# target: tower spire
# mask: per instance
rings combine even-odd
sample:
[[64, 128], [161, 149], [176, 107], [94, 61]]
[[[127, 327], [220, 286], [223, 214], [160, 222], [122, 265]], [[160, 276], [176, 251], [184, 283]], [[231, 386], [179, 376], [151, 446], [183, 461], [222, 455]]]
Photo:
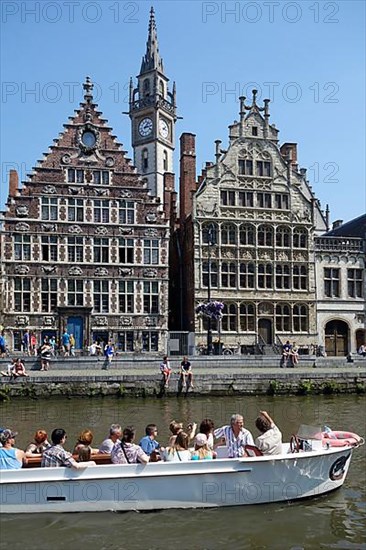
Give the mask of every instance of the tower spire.
[[154, 8], [151, 6], [148, 34], [148, 38], [146, 46], [146, 52], [142, 59], [140, 74], [146, 73], [152, 70], [158, 70], [162, 73], [164, 72], [163, 67], [163, 62], [160, 56], [159, 51], [157, 35], [157, 30], [156, 25]]

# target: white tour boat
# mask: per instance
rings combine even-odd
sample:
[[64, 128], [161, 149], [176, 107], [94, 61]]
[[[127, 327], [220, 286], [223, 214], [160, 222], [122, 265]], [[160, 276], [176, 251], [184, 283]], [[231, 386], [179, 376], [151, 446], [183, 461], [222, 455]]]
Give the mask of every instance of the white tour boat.
[[91, 466], [82, 471], [69, 468], [26, 468], [19, 470], [0, 470], [0, 511], [6, 513], [115, 511], [154, 510], [173, 508], [196, 508], [281, 502], [322, 495], [343, 486], [349, 467], [354, 446], [348, 443], [341, 447], [332, 446], [321, 441], [313, 441], [304, 451], [293, 445], [283, 443], [283, 454], [273, 456], [258, 456], [232, 459], [224, 458], [174, 463], [170, 462], [118, 465], [111, 464]]

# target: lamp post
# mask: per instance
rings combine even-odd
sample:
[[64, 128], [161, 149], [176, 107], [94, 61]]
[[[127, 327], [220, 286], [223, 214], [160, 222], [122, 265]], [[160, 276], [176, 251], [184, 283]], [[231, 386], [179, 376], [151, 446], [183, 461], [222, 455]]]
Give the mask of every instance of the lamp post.
[[[208, 258], [208, 281], [207, 298], [209, 304], [211, 300], [211, 247], [214, 243], [214, 228], [213, 224], [210, 224], [207, 229]], [[207, 355], [213, 355], [212, 336], [212, 319], [210, 314], [208, 317], [207, 342]]]

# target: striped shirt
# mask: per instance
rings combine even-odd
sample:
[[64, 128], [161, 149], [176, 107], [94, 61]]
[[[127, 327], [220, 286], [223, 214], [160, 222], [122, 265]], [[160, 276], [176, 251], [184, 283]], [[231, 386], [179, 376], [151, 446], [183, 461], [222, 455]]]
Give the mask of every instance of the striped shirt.
[[77, 464], [71, 453], [67, 451], [60, 445], [55, 445], [50, 447], [43, 452], [42, 458], [41, 467], [72, 467]]
[[225, 438], [225, 442], [228, 452], [228, 458], [235, 458], [243, 456], [245, 451], [244, 449], [245, 445], [254, 445], [254, 441], [251, 433], [246, 429], [242, 427], [237, 437], [236, 438], [230, 425], [226, 425], [213, 431], [215, 438]]

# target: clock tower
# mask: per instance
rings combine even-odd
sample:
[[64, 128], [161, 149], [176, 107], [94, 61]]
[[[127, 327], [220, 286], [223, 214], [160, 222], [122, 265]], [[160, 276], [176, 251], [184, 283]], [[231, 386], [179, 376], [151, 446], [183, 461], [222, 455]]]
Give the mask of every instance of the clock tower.
[[132, 136], [132, 145], [134, 152], [134, 163], [140, 175], [145, 179], [151, 194], [159, 198], [163, 205], [164, 185], [164, 172], [173, 172], [174, 137], [176, 117], [176, 99], [175, 82], [171, 92], [167, 89], [169, 80], [164, 72], [163, 63], [159, 53], [154, 9], [151, 8], [146, 52], [142, 59], [140, 73], [137, 77], [137, 85], [135, 89], [132, 78], [130, 82], [129, 115], [131, 120]]

